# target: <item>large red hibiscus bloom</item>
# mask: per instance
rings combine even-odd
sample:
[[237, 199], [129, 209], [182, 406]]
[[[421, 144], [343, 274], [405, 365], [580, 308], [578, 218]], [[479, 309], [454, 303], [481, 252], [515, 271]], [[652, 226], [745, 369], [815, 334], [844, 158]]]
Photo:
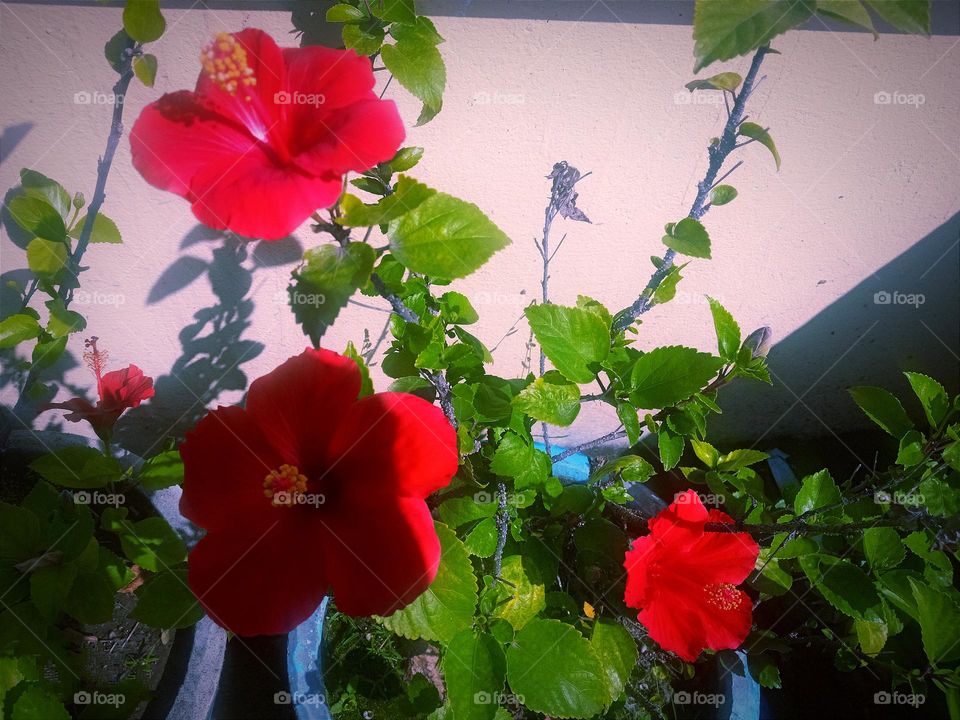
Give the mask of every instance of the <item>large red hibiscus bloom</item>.
[[273, 240], [287, 236], [316, 210], [332, 205], [342, 192], [342, 176], [349, 171], [362, 172], [394, 156], [405, 134], [394, 102], [380, 100], [373, 91], [375, 82], [370, 60], [353, 52], [319, 47], [280, 49], [269, 35], [255, 28], [235, 33], [221, 33], [201, 52], [202, 71], [194, 91], [168, 93], [144, 109], [130, 133], [133, 164], [150, 184], [188, 199], [198, 220], [214, 229], [229, 229], [245, 237]]
[[355, 361], [329, 351], [309, 349], [250, 384], [245, 407], [222, 407], [208, 413], [180, 446], [185, 472], [180, 508], [183, 515], [208, 531], [189, 556], [189, 584], [214, 621], [240, 636], [286, 633], [309, 616], [331, 587], [339, 610], [350, 615], [388, 615], [418, 597], [435, 578], [441, 552], [425, 497], [450, 482], [458, 466], [455, 432], [439, 408], [409, 393], [380, 393], [357, 399], [362, 381]]
[[707, 511], [696, 492], [689, 490], [677, 497], [675, 502], [648, 522], [650, 534], [636, 539], [626, 554], [624, 565], [627, 571], [625, 602], [630, 607], [641, 609], [638, 618], [658, 644], [689, 662], [694, 661], [703, 649], [736, 649], [748, 635], [752, 621], [752, 609], [749, 597], [735, 586], [744, 581], [754, 568], [760, 548], [749, 534], [741, 532], [713, 532], [703, 530], [707, 523], [733, 523], [729, 516], [717, 510]]
[[70, 410], [63, 418], [71, 422], [88, 421], [101, 439], [109, 440], [113, 427], [121, 415], [128, 409], [138, 407], [142, 401], [154, 396], [153, 379], [145, 376], [141, 369], [132, 364], [124, 369], [103, 373], [109, 356], [107, 352], [97, 348], [98, 338], [94, 336], [85, 341], [86, 350], [83, 355], [85, 362], [95, 374], [97, 381], [98, 400], [95, 405], [84, 398], [76, 397], [64, 402], [47, 404], [43, 409], [59, 409]]

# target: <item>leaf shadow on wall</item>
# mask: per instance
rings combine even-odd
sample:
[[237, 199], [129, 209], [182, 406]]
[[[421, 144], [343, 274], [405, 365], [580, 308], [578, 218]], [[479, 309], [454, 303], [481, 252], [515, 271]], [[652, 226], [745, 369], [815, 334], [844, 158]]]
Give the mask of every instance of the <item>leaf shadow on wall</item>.
[[179, 439], [201, 419], [208, 409], [225, 391], [245, 391], [249, 379], [241, 367], [261, 354], [264, 344], [243, 337], [251, 322], [254, 306], [250, 293], [255, 273], [264, 268], [289, 264], [298, 261], [302, 255], [302, 248], [296, 239], [289, 237], [279, 241], [255, 243], [197, 225], [181, 240], [181, 250], [205, 243], [215, 243], [210, 261], [191, 255], [182, 255], [162, 273], [150, 291], [146, 303], [155, 304], [190, 287], [192, 283], [206, 276], [217, 302], [194, 312], [192, 321], [186, 324], [178, 334], [182, 352], [167, 374], [155, 379], [155, 395], [149, 402], [125, 414], [116, 427], [115, 438], [122, 447], [142, 457], [158, 452], [168, 437]]
[[[922, 412], [902, 372], [917, 371], [938, 379], [952, 395], [960, 390], [960, 213], [956, 214], [906, 251], [856, 285], [793, 332], [775, 344], [768, 356], [774, 386], [738, 380], [720, 393], [723, 414], [710, 423], [715, 440], [756, 442], [758, 449], [767, 449], [779, 437], [828, 437], [873, 426], [848, 395], [850, 386], [871, 385], [886, 388], [902, 399], [909, 413], [922, 418]], [[759, 417], [773, 423], [758, 423]]]

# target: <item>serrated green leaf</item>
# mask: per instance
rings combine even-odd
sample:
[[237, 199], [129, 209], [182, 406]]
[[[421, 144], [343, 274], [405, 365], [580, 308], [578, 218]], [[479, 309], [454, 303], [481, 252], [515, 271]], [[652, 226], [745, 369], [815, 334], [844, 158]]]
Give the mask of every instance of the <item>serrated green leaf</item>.
[[380, 622], [393, 632], [409, 639], [419, 639], [449, 643], [458, 633], [471, 625], [477, 601], [477, 585], [471, 560], [463, 544], [450, 529], [438, 522], [436, 528], [441, 548], [441, 558], [437, 575], [427, 590], [409, 605], [388, 617], [378, 618]]
[[132, 67], [135, 75], [141, 82], [144, 86], [153, 88], [158, 68], [158, 62], [156, 56], [147, 53], [133, 58]]
[[349, 23], [362, 21], [366, 16], [362, 10], [347, 3], [339, 3], [332, 6], [327, 9], [325, 18], [327, 22], [334, 23]]
[[655, 349], [641, 356], [632, 367], [630, 383], [630, 398], [636, 407], [651, 409], [667, 407], [687, 399], [698, 392], [712, 380], [723, 364], [720, 358], [684, 346], [668, 346]]
[[740, 348], [741, 338], [741, 332], [739, 326], [731, 314], [714, 298], [708, 297], [718, 342], [718, 348], [720, 357], [729, 363], [735, 362]]
[[121, 546], [127, 559], [143, 568], [155, 572], [161, 572], [183, 561], [186, 557], [187, 551], [183, 541], [162, 517], [150, 517], [135, 523], [127, 521], [122, 522], [123, 529], [120, 533]]
[[507, 651], [507, 677], [511, 688], [515, 693], [524, 697], [526, 707], [533, 711], [559, 718], [588, 718], [598, 714], [610, 703], [607, 675], [592, 646], [575, 627], [557, 620], [536, 619], [531, 621], [520, 631]]
[[7, 204], [7, 209], [11, 217], [20, 227], [39, 238], [57, 243], [63, 244], [66, 238], [66, 228], [63, 218], [55, 207], [43, 196], [26, 194], [14, 196]]
[[319, 345], [320, 339], [355, 292], [369, 280], [376, 257], [375, 249], [363, 243], [350, 243], [345, 247], [327, 245], [311, 248], [304, 253], [304, 265], [293, 273], [293, 284], [287, 293], [296, 319], [315, 346]]
[[407, 171], [417, 165], [422, 157], [424, 152], [424, 148], [417, 146], [407, 146], [399, 149], [394, 157], [387, 164], [391, 172], [395, 173]]
[[349, 227], [364, 226], [374, 226], [387, 223], [400, 217], [415, 208], [431, 196], [435, 195], [437, 191], [407, 176], [400, 175], [393, 193], [383, 198], [374, 205], [365, 205], [355, 196], [345, 194], [341, 200], [341, 216], [336, 219], [338, 223]]
[[136, 592], [137, 604], [130, 613], [130, 617], [154, 628], [163, 629], [177, 629], [189, 627], [197, 623], [203, 616], [203, 611], [196, 598], [187, 583], [187, 574], [185, 570], [166, 570], [150, 577]]
[[54, 208], [65, 222], [71, 210], [71, 200], [68, 192], [60, 183], [32, 169], [25, 168], [20, 170], [21, 185], [24, 195], [40, 199], [46, 202]]
[[354, 49], [359, 55], [373, 55], [380, 50], [385, 37], [384, 30], [379, 27], [362, 27], [357, 24], [344, 24], [342, 31], [342, 38], [346, 49]]
[[816, 5], [817, 13], [855, 25], [870, 31], [876, 40], [878, 36], [870, 16], [860, 0], [817, 0]]
[[878, 620], [882, 619], [880, 598], [870, 578], [859, 568], [849, 561], [828, 555], [811, 554], [800, 557], [799, 562], [813, 587], [836, 609], [855, 620]]
[[930, 4], [929, 0], [866, 0], [867, 4], [884, 20], [898, 29], [912, 34], [930, 35], [931, 31]]
[[925, 653], [933, 666], [945, 666], [960, 657], [960, 607], [954, 599], [937, 588], [910, 578], [910, 584], [917, 609], [917, 613]]
[[63, 338], [73, 333], [82, 332], [86, 327], [86, 319], [79, 313], [67, 309], [63, 300], [58, 297], [45, 303], [49, 313], [49, 317], [46, 331], [54, 338]]
[[550, 474], [552, 465], [546, 453], [536, 449], [531, 441], [509, 430], [501, 438], [490, 464], [490, 471], [501, 476], [514, 478], [515, 489], [537, 488], [547, 480]]
[[644, 482], [653, 475], [654, 468], [646, 459], [636, 455], [626, 455], [606, 463], [596, 470], [589, 478], [590, 483], [596, 482], [614, 473], [618, 473], [623, 480], [629, 482]]
[[949, 412], [950, 400], [943, 386], [934, 379], [920, 373], [910, 372], [904, 372], [914, 392], [921, 402], [928, 421], [932, 427], [937, 428]]
[[608, 695], [611, 702], [619, 698], [625, 689], [631, 673], [637, 664], [639, 654], [636, 643], [628, 631], [621, 624], [608, 620], [598, 620], [594, 626], [590, 642], [596, 656], [603, 667], [608, 684]]
[[710, 239], [706, 230], [700, 221], [688, 217], [681, 220], [677, 223], [668, 225], [668, 230], [661, 240], [668, 247], [681, 254], [691, 257], [711, 259]]
[[737, 449], [721, 456], [717, 464], [717, 470], [723, 472], [734, 472], [740, 469], [768, 459], [769, 455], [763, 452], [750, 449]]
[[717, 60], [727, 60], [747, 53], [768, 43], [773, 38], [803, 23], [812, 16], [815, 4], [812, 0], [701, 0], [696, 4], [694, 16], [695, 73]]
[[680, 460], [685, 446], [685, 438], [681, 435], [672, 433], [661, 425], [657, 434], [659, 454], [664, 470], [669, 470], [676, 466]]
[[441, 54], [433, 43], [415, 35], [398, 41], [394, 44], [381, 47], [381, 58], [387, 68], [400, 84], [424, 104], [417, 125], [423, 125], [435, 116], [441, 109], [446, 80], [446, 70]]
[[[122, 239], [119, 230], [113, 220], [99, 212], [94, 219], [89, 243], [99, 243], [122, 244]], [[80, 238], [88, 216], [84, 216], [70, 232], [71, 237], [78, 239]]]
[[0, 348], [11, 348], [22, 342], [35, 338], [40, 334], [41, 329], [36, 319], [28, 314], [19, 313], [10, 316], [0, 321]]
[[512, 399], [512, 404], [533, 419], [560, 426], [567, 426], [573, 423], [580, 411], [580, 391], [577, 385], [569, 381], [558, 371], [549, 371], [542, 377], [537, 378]]
[[54, 275], [65, 267], [68, 255], [67, 245], [60, 241], [52, 241], [40, 237], [36, 237], [30, 241], [27, 247], [27, 258], [28, 266], [35, 274], [48, 277]]
[[500, 578], [506, 582], [497, 583], [497, 599], [493, 616], [507, 621], [518, 631], [545, 608], [545, 589], [544, 582], [536, 565], [531, 558], [518, 555], [511, 555], [503, 558]]
[[71, 587], [63, 607], [64, 611], [80, 622], [86, 624], [96, 624], [109, 622], [113, 616], [115, 595], [114, 588], [106, 575], [98, 572], [85, 572], [77, 575]]
[[31, 685], [13, 702], [11, 720], [70, 720], [70, 716], [62, 703], [55, 694], [40, 685]]
[[51, 483], [64, 487], [78, 489], [93, 489], [103, 487], [109, 483], [118, 480], [122, 472], [118, 462], [114, 458], [105, 456], [102, 452], [93, 448], [78, 446], [70, 446], [49, 454], [42, 456], [30, 464], [30, 468]]
[[586, 383], [593, 380], [595, 373], [590, 366], [601, 363], [608, 356], [610, 348], [610, 327], [595, 313], [583, 308], [562, 306], [551, 304], [540, 304], [526, 308], [525, 313], [535, 338], [554, 367], [569, 380], [578, 383]]
[[752, 122], [743, 122], [738, 129], [738, 134], [758, 141], [768, 149], [774, 158], [777, 170], [781, 168], [781, 159], [773, 138], [766, 129]]
[[627, 434], [628, 445], [632, 446], [639, 440], [642, 429], [637, 410], [631, 404], [624, 402], [619, 402], [616, 409], [618, 418], [624, 426], [624, 429]]
[[166, 23], [160, 10], [159, 0], [127, 0], [123, 13], [123, 26], [126, 33], [135, 40], [141, 43], [153, 42], [162, 36], [166, 27]]
[[873, 527], [864, 531], [863, 545], [865, 554], [870, 566], [874, 571], [887, 570], [898, 566], [903, 560], [905, 556], [905, 549], [896, 530], [889, 527]]
[[455, 720], [495, 720], [497, 711], [499, 696], [503, 688], [506, 671], [506, 659], [501, 643], [489, 634], [467, 629], [457, 634], [443, 650], [442, 668], [450, 709]]
[[179, 450], [170, 450], [158, 454], [150, 458], [143, 463], [137, 480], [146, 490], [156, 490], [182, 484], [184, 476], [184, 469]]
[[794, 503], [794, 513], [798, 515], [837, 503], [841, 498], [836, 484], [828, 470], [825, 469], [802, 479], [800, 489], [797, 493]]
[[852, 387], [849, 391], [854, 401], [869, 418], [887, 432], [897, 438], [901, 437], [914, 426], [899, 400], [891, 393], [881, 388], [868, 386]]
[[734, 91], [742, 82], [742, 76], [734, 72], [724, 72], [708, 78], [695, 80], [688, 83], [684, 86], [691, 92], [698, 89], [713, 89], [730, 91]]

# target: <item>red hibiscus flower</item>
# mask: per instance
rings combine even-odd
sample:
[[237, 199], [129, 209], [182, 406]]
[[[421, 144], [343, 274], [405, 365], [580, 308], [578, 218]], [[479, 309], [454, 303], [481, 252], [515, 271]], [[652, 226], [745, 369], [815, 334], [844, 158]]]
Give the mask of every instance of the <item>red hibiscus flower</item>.
[[734, 523], [731, 517], [717, 510], [707, 511], [696, 492], [689, 490], [677, 497], [675, 502], [648, 522], [651, 534], [636, 539], [626, 554], [624, 565], [628, 573], [624, 601], [630, 607], [641, 609], [638, 618], [658, 644], [689, 662], [694, 661], [703, 649], [736, 649], [748, 635], [752, 621], [752, 608], [750, 598], [735, 586], [744, 581], [755, 566], [760, 548], [749, 534], [741, 532], [712, 532], [703, 530], [706, 523]]
[[436, 575], [441, 550], [425, 497], [448, 484], [459, 465], [455, 432], [439, 408], [409, 393], [380, 393], [358, 399], [362, 379], [353, 360], [329, 351], [309, 349], [250, 384], [245, 407], [219, 407], [202, 419], [180, 447], [185, 470], [180, 513], [208, 531], [189, 556], [189, 584], [214, 621], [240, 636], [288, 633], [314, 611], [331, 586], [339, 610], [351, 615], [386, 615], [409, 604], [425, 590]]
[[349, 171], [361, 172], [393, 157], [405, 135], [394, 102], [380, 100], [373, 91], [375, 82], [370, 60], [353, 52], [319, 47], [280, 49], [269, 35], [255, 28], [235, 33], [221, 33], [201, 52], [202, 71], [194, 91], [168, 93], [144, 109], [130, 133], [133, 165], [151, 185], [187, 198], [197, 219], [214, 229], [229, 229], [245, 237], [276, 240], [289, 234], [318, 209], [331, 206], [342, 192], [342, 176]]
[[88, 421], [100, 437], [107, 440], [116, 422], [126, 409], [138, 407], [142, 401], [154, 396], [153, 379], [147, 376], [135, 365], [130, 365], [124, 369], [103, 373], [108, 357], [108, 353], [97, 348], [98, 337], [94, 336], [85, 341], [86, 350], [83, 355], [85, 362], [95, 374], [99, 399], [95, 406], [84, 398], [73, 398], [65, 402], [48, 404], [43, 409], [63, 409], [72, 411], [63, 416], [67, 420], [73, 422]]

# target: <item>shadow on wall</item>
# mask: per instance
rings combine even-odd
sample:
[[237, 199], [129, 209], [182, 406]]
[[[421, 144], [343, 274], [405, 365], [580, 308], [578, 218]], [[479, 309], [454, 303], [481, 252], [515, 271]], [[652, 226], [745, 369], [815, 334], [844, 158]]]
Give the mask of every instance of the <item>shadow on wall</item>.
[[[772, 388], [757, 383], [735, 382], [721, 394], [723, 413], [711, 427], [717, 439], [730, 441], [747, 439], [762, 448], [790, 428], [790, 436], [815, 437], [863, 428], [867, 422], [846, 390], [855, 385], [882, 386], [900, 397], [914, 417], [923, 416], [902, 371], [919, 371], [939, 380], [954, 395], [960, 387], [960, 212], [908, 250], [883, 267], [773, 347], [768, 357], [774, 384]], [[900, 338], [917, 336], [918, 325], [925, 342], [919, 346], [901, 345]], [[756, 417], [779, 417], [770, 427], [756, 427]]]
[[5, 158], [9, 156], [34, 126], [33, 122], [23, 122], [5, 127], [0, 135], [0, 166], [4, 162]]
[[248, 297], [255, 272], [261, 268], [293, 263], [300, 259], [303, 249], [293, 237], [254, 246], [249, 243], [197, 224], [181, 241], [181, 250], [205, 242], [220, 242], [210, 262], [184, 254], [163, 272], [149, 293], [147, 304], [154, 304], [186, 288], [201, 277], [206, 275], [217, 301], [211, 306], [198, 310], [178, 335], [183, 350], [168, 374], [155, 379], [156, 394], [149, 403], [126, 413], [117, 426], [115, 438], [123, 448], [142, 456], [158, 451], [160, 443], [168, 437], [181, 439], [186, 431], [195, 425], [223, 392], [246, 389], [248, 379], [241, 366], [257, 357], [264, 349], [263, 343], [244, 339], [243, 334], [250, 325], [255, 302]]

